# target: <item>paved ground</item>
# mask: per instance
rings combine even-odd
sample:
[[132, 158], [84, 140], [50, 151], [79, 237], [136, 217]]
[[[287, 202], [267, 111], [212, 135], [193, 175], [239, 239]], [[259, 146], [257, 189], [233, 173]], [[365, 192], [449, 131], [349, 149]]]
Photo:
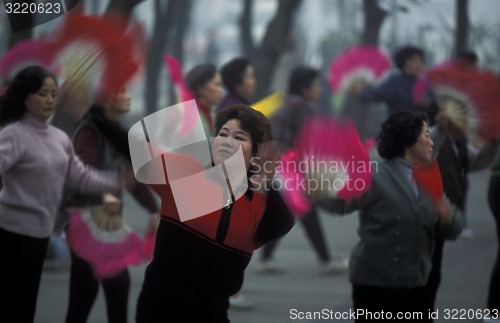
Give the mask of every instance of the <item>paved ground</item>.
[[[275, 323], [297, 321], [292, 319], [291, 311], [320, 311], [326, 309], [338, 312], [351, 309], [350, 288], [346, 274], [327, 276], [319, 275], [316, 257], [305, 238], [301, 227], [297, 226], [284, 238], [277, 251], [276, 260], [288, 270], [284, 275], [267, 275], [257, 274], [254, 267], [259, 255], [257, 251], [247, 270], [243, 293], [254, 302], [254, 308], [246, 311], [230, 310], [230, 317], [233, 323]], [[445, 250], [442, 287], [438, 296], [439, 322], [444, 322], [444, 309], [483, 309], [486, 302], [487, 288], [492, 265], [497, 246], [494, 223], [486, 201], [486, 192], [489, 175], [483, 172], [471, 177], [468, 212], [469, 226], [473, 231], [473, 237], [460, 239], [453, 243], [448, 243]], [[45, 271], [42, 278], [36, 318], [36, 323], [52, 323], [63, 322], [67, 305], [68, 271]], [[333, 217], [324, 212], [322, 219], [332, 251], [339, 254], [347, 255], [357, 240], [356, 232], [357, 216]], [[131, 268], [132, 284], [129, 313], [130, 322], [134, 322], [135, 303], [143, 277], [144, 266]], [[147, 218], [134, 202], [126, 198], [126, 218], [139, 231], [145, 227]], [[104, 301], [101, 290], [99, 297], [92, 311], [89, 323], [106, 323]], [[352, 320], [332, 320], [310, 319], [303, 322], [352, 322]], [[461, 322], [480, 322], [480, 320], [466, 319]]]

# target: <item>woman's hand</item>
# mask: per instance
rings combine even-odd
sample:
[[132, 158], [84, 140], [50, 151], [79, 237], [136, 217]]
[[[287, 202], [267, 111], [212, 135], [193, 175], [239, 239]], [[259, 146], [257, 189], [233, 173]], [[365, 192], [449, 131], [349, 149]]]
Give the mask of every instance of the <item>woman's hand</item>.
[[279, 164], [284, 151], [284, 146], [280, 143], [276, 141], [269, 141], [271, 142], [266, 142], [260, 145], [256, 157], [251, 158], [252, 167], [250, 171], [251, 173], [250, 180], [256, 190], [261, 191], [265, 190], [266, 191], [271, 188], [271, 181], [275, 174], [276, 168]]
[[158, 228], [160, 221], [160, 213], [156, 212], [151, 214], [147, 230], [148, 234], [150, 232], [156, 232]]
[[104, 209], [107, 213], [112, 214], [119, 214], [121, 209], [122, 204], [120, 199], [117, 198], [117, 197], [110, 193], [104, 193], [102, 196], [102, 200], [104, 207]]
[[440, 203], [438, 203], [435, 207], [435, 212], [437, 217], [441, 224], [446, 225], [447, 225], [451, 224], [453, 217], [453, 211], [450, 202], [447, 198], [443, 198]]

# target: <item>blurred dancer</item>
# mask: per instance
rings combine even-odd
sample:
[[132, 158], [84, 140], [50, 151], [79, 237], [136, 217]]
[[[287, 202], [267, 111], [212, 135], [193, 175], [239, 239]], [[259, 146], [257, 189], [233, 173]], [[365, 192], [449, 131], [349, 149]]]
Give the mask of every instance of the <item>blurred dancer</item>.
[[49, 124], [49, 120], [56, 108], [57, 79], [42, 67], [32, 66], [20, 71], [9, 85], [4, 95], [0, 97], [0, 125], [5, 126], [0, 133], [0, 174], [3, 178], [3, 188], [0, 194], [0, 244], [2, 248], [2, 258], [8, 261], [9, 265], [0, 266], [0, 311], [3, 319], [7, 322], [32, 322], [35, 314], [37, 297], [44, 259], [46, 254], [49, 237], [53, 230], [57, 208], [60, 202], [63, 186], [65, 182], [77, 190], [88, 193], [99, 194], [118, 191], [119, 183], [116, 172], [96, 172], [85, 166], [74, 153], [70, 140], [67, 135]]
[[[130, 163], [130, 155], [127, 132], [119, 123], [119, 118], [130, 110], [130, 97], [124, 88], [113, 99], [105, 99], [94, 105], [84, 117], [74, 134], [74, 146], [75, 152], [84, 163], [98, 169], [109, 170], [118, 170]], [[113, 277], [101, 280], [95, 278], [91, 264], [72, 252], [70, 278], [69, 301], [66, 319], [66, 323], [87, 322], [88, 316], [97, 296], [100, 283], [103, 287], [107, 309], [108, 322], [122, 323], [127, 322], [129, 288], [130, 290], [130, 275], [126, 268]], [[159, 220], [159, 208], [147, 185], [136, 182], [129, 192], [151, 215], [148, 231], [155, 230], [156, 224]], [[71, 199], [73, 207], [90, 207], [102, 204], [100, 200], [96, 200], [93, 196], [78, 194]], [[121, 193], [115, 197], [121, 199]]]
[[[293, 70], [289, 81], [289, 85], [284, 106], [279, 109], [271, 119], [273, 127], [273, 137], [277, 140], [284, 144], [287, 149], [293, 147], [296, 138], [300, 133], [305, 121], [316, 113], [313, 103], [320, 96], [319, 77], [319, 71], [315, 69], [308, 67], [299, 66]], [[347, 269], [348, 261], [344, 258], [331, 256], [326, 242], [323, 233], [319, 220], [316, 207], [313, 205], [308, 213], [304, 214], [300, 219], [308, 237], [314, 248], [320, 260], [320, 272], [324, 274], [343, 272]], [[272, 254], [277, 244], [277, 241], [272, 241], [265, 245], [261, 256], [260, 263], [256, 265], [258, 271], [265, 272], [282, 271], [281, 267], [272, 261]]]
[[202, 119], [207, 137], [214, 136], [214, 128], [213, 115], [216, 107], [220, 101], [222, 93], [221, 75], [213, 64], [201, 64], [193, 67], [185, 76], [185, 82], [187, 86], [194, 94]]
[[222, 81], [228, 92], [221, 101], [218, 106], [216, 112], [220, 111], [220, 109], [226, 106], [234, 104], [241, 104], [250, 105], [250, 100], [254, 94], [256, 86], [256, 82], [254, 74], [254, 69], [249, 60], [243, 57], [239, 57], [233, 59], [224, 65], [221, 70]]
[[393, 61], [400, 72], [395, 72], [380, 84], [374, 87], [367, 87], [360, 91], [359, 98], [364, 102], [383, 102], [387, 104], [389, 115], [395, 112], [403, 110], [411, 110], [415, 111], [423, 108], [419, 105], [415, 104], [412, 97], [413, 89], [417, 76], [423, 71], [425, 58], [423, 51], [419, 48], [412, 46], [407, 46], [398, 50], [394, 55]]
[[[378, 151], [383, 160], [379, 162], [370, 189], [361, 197], [352, 201], [348, 204], [341, 200], [332, 199], [319, 201], [318, 204], [334, 212], [345, 214], [359, 209], [359, 224], [358, 233], [360, 240], [351, 253], [349, 268], [349, 277], [353, 291], [352, 295], [354, 310], [363, 309], [367, 312], [391, 312], [394, 319], [397, 312], [421, 312], [421, 321], [431, 322], [428, 315], [430, 309], [425, 288], [432, 266], [431, 261], [437, 237], [454, 240], [458, 237], [463, 227], [463, 215], [459, 208], [451, 205], [446, 197], [437, 206], [417, 184], [413, 175], [414, 164], [431, 162], [433, 151], [433, 144], [424, 115], [406, 111], [401, 111], [392, 114], [382, 125], [382, 129], [377, 137]], [[370, 318], [358, 317], [354, 322], [372, 322]]]

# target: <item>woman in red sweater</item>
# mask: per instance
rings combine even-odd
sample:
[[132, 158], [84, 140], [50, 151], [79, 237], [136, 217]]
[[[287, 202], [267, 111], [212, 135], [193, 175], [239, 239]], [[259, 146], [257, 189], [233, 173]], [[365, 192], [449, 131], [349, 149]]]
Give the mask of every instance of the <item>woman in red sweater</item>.
[[[271, 140], [271, 130], [269, 122], [263, 114], [245, 105], [234, 105], [226, 108], [217, 114], [215, 122], [216, 137], [212, 146], [213, 167], [227, 167], [230, 160], [240, 148], [245, 161], [246, 177], [248, 181], [248, 190], [239, 198], [232, 198], [225, 206], [221, 203], [219, 209], [199, 217], [183, 221], [180, 215], [180, 204], [176, 202], [173, 182], [166, 184], [153, 186], [161, 198], [161, 219], [157, 235], [154, 258], [146, 271], [144, 284], [139, 297], [136, 318], [138, 323], [151, 322], [229, 322], [227, 312], [229, 304], [228, 297], [240, 289], [243, 279], [243, 273], [251, 258], [253, 251], [268, 241], [288, 232], [293, 225], [293, 219], [288, 212], [265, 213], [274, 216], [263, 216], [267, 195], [257, 190], [266, 177], [250, 177], [255, 160], [261, 164], [269, 159], [262, 154], [264, 143]], [[215, 188], [207, 190], [207, 196], [218, 196], [213, 192], [220, 189], [211, 178], [196, 184]], [[192, 196], [192, 204], [204, 204], [205, 196]], [[186, 157], [180, 164], [185, 169], [189, 167], [190, 161]], [[277, 202], [273, 207], [280, 208], [286, 206]], [[268, 194], [279, 194], [273, 190]], [[232, 188], [236, 195], [238, 189]], [[171, 172], [165, 176], [172, 176]], [[268, 163], [266, 169], [270, 168]]]

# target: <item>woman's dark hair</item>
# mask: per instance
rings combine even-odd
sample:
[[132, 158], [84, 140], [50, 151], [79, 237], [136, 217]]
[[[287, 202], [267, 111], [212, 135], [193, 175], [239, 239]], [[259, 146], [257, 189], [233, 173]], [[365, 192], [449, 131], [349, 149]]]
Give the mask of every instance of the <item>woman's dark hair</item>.
[[29, 95], [38, 91], [42, 88], [44, 80], [48, 77], [52, 78], [57, 86], [57, 80], [55, 76], [40, 66], [29, 66], [20, 71], [9, 83], [5, 93], [0, 98], [0, 127], [16, 121], [20, 119], [24, 116], [26, 109], [24, 102]]
[[405, 111], [401, 111], [391, 115], [381, 126], [381, 130], [376, 139], [378, 148], [378, 152], [381, 157], [385, 159], [391, 159], [399, 157], [403, 157], [406, 148], [410, 147], [416, 143], [421, 133], [424, 123], [426, 119], [424, 114], [416, 112]]
[[201, 64], [193, 67], [185, 76], [185, 82], [187, 86], [195, 95], [198, 99], [199, 95], [198, 90], [206, 83], [214, 78], [217, 73], [217, 70], [214, 64]]
[[292, 72], [291, 76], [289, 80], [288, 89], [288, 93], [291, 94], [303, 96], [303, 91], [311, 87], [313, 81], [319, 77], [319, 70], [308, 67], [302, 66], [297, 66]]
[[478, 55], [473, 51], [462, 51], [458, 53], [457, 53], [456, 57], [463, 60], [468, 63], [473, 65], [477, 65], [479, 60]]
[[245, 71], [246, 71], [247, 67], [251, 65], [249, 59], [242, 57], [238, 57], [233, 59], [224, 65], [221, 69], [221, 74], [222, 80], [224, 85], [230, 93], [235, 93], [236, 89], [236, 86], [242, 84]]
[[395, 64], [398, 68], [399, 70], [403, 71], [407, 61], [408, 60], [417, 55], [421, 57], [422, 60], [425, 60], [425, 58], [423, 50], [417, 47], [411, 46], [406, 46], [397, 50], [394, 55], [393, 59]]
[[82, 123], [86, 120], [92, 120], [98, 129], [113, 145], [121, 155], [131, 161], [130, 151], [128, 137], [128, 131], [119, 124], [119, 123], [111, 121], [105, 117], [104, 112], [105, 107], [99, 103], [95, 103], [90, 109], [87, 113], [82, 119]]
[[242, 104], [236, 104], [234, 105], [230, 105], [220, 110], [216, 116], [215, 121], [215, 133], [218, 134], [223, 125], [233, 119], [239, 120], [241, 128], [250, 134], [252, 141], [252, 153], [255, 157], [257, 155], [258, 145], [264, 142], [272, 140], [271, 129], [271, 125], [268, 119], [261, 112]]

